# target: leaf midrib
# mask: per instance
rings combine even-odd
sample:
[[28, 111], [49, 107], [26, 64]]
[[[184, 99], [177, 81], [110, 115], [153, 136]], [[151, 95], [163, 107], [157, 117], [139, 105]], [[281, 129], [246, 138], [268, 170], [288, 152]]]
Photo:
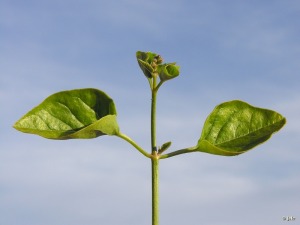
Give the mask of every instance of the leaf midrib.
[[[241, 139], [252, 133], [259, 131], [266, 128], [274, 125], [279, 123], [283, 120], [285, 119], [282, 119], [274, 123], [267, 125], [269, 126], [260, 127], [260, 128], [246, 134], [233, 139], [232, 139], [219, 143], [216, 144], [214, 143], [215, 146], [219, 146], [225, 143], [226, 143], [240, 139]], [[273, 132], [269, 134], [267, 134], [261, 137], [267, 136], [273, 133]]]

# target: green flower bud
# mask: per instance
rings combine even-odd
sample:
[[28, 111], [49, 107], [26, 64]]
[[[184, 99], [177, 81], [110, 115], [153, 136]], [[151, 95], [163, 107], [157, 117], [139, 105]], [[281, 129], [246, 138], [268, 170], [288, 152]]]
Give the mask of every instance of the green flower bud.
[[160, 79], [160, 80], [164, 82], [164, 81], [172, 79], [178, 76], [180, 72], [179, 69], [181, 68], [175, 63], [170, 63], [166, 64], [160, 65], [158, 67], [158, 71]]
[[151, 64], [151, 66], [154, 70], [155, 71], [157, 67], [157, 63], [156, 62], [157, 60], [155, 58], [154, 60]]
[[155, 58], [155, 59], [157, 63], [157, 64], [161, 64], [163, 62], [163, 58], [159, 55], [158, 54]]

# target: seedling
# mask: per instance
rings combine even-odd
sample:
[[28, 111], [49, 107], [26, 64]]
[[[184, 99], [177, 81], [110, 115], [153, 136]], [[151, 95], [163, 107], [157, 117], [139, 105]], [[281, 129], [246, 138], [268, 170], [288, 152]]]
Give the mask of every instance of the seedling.
[[132, 139], [120, 131], [117, 121], [117, 113], [114, 101], [104, 92], [93, 88], [71, 90], [59, 92], [52, 95], [47, 98], [39, 105], [35, 107], [14, 124], [14, 128], [22, 132], [39, 135], [43, 137], [56, 140], [77, 139], [89, 139], [99, 137], [105, 135], [110, 135], [118, 137], [128, 142], [143, 155], [151, 160], [152, 170], [152, 225], [159, 225], [159, 163], [161, 159], [165, 159], [182, 154], [196, 152], [203, 152], [223, 156], [236, 156], [246, 152], [269, 139], [273, 133], [278, 131], [283, 127], [286, 122], [285, 118], [277, 112], [270, 110], [252, 106], [247, 103], [237, 100], [226, 102], [215, 107], [215, 108], [207, 118], [204, 124], [201, 136], [195, 146], [181, 149], [166, 153], [167, 149], [171, 146], [171, 142], [166, 142], [159, 147], [156, 142], [156, 102], [158, 90], [165, 82], [179, 76], [179, 66], [175, 63], [163, 63], [163, 59], [160, 55], [150, 52], [144, 52], [138, 51], [136, 55], [138, 63], [149, 83], [152, 95], [151, 102], [151, 150], [147, 151], [141, 147]]

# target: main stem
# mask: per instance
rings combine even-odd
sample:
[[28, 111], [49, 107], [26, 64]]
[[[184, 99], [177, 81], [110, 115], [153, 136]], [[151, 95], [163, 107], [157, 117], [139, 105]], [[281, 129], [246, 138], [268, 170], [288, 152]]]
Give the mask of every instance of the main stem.
[[159, 225], [159, 160], [157, 155], [156, 136], [156, 100], [157, 90], [159, 90], [155, 87], [157, 86], [156, 81], [157, 77], [155, 75], [153, 78], [152, 92], [151, 107], [151, 140], [152, 156], [151, 160], [152, 176], [152, 225]]
[[154, 159], [151, 159], [152, 167], [152, 225], [159, 225], [159, 159], [155, 158], [157, 159], [152, 158]]
[[156, 77], [153, 77], [153, 87], [151, 91], [152, 91], [151, 102], [151, 143], [152, 153], [157, 151], [156, 146], [156, 98], [157, 94], [156, 83]]

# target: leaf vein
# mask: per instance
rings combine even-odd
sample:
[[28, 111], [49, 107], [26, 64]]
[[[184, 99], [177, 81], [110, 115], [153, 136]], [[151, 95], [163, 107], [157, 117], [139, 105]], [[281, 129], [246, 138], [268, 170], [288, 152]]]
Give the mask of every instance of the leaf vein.
[[94, 113], [95, 113], [97, 118], [101, 118], [100, 117], [97, 112], [97, 111], [92, 108], [87, 104], [80, 98], [78, 97], [74, 97], [76, 98], [86, 107], [92, 111]]
[[[258, 131], [269, 127], [281, 122], [283, 120], [279, 120], [281, 121], [278, 121], [274, 123], [269, 124], [268, 126], [261, 127], [257, 129], [247, 133], [248, 134], [242, 135], [233, 139], [218, 143], [218, 144], [215, 145], [218, 146], [219, 146], [227, 142], [230, 142], [238, 139], [243, 138], [248, 135], [252, 133], [254, 133]], [[267, 136], [273, 133], [272, 131], [270, 134], [263, 135], [266, 136]]]
[[215, 143], [217, 143], [219, 138], [220, 138], [220, 134], [223, 133], [221, 131], [226, 128], [224, 127], [230, 122], [233, 117], [234, 116], [239, 112], [237, 110], [235, 111], [230, 115], [226, 121], [221, 127], [219, 131], [215, 140]]
[[[46, 111], [51, 117], [57, 120], [66, 125], [71, 129], [73, 130], [73, 127], [65, 122], [66, 121], [63, 121], [52, 114], [48, 111]], [[48, 126], [50, 130], [55, 130], [51, 128], [50, 128], [47, 123], [47, 127]], [[47, 122], [43, 120], [45, 123]]]
[[[210, 126], [209, 130], [204, 138], [206, 140], [208, 136], [210, 136], [212, 130], [216, 121], [216, 117], [214, 117], [214, 119]], [[217, 112], [216, 113], [217, 115], [220, 110], [219, 108]]]
[[46, 126], [47, 126], [50, 131], [51, 129], [49, 125], [43, 117], [38, 114], [34, 114], [36, 115], [32, 115], [37, 117], [42, 121], [43, 121]]
[[[85, 125], [75, 116], [75, 115], [68, 106], [63, 103], [62, 103], [58, 101], [55, 102], [57, 103], [63, 107], [67, 108], [67, 109], [74, 118], [83, 126]], [[71, 127], [73, 127], [68, 124], [67, 125]], [[66, 124], [65, 121], [64, 123]]]

